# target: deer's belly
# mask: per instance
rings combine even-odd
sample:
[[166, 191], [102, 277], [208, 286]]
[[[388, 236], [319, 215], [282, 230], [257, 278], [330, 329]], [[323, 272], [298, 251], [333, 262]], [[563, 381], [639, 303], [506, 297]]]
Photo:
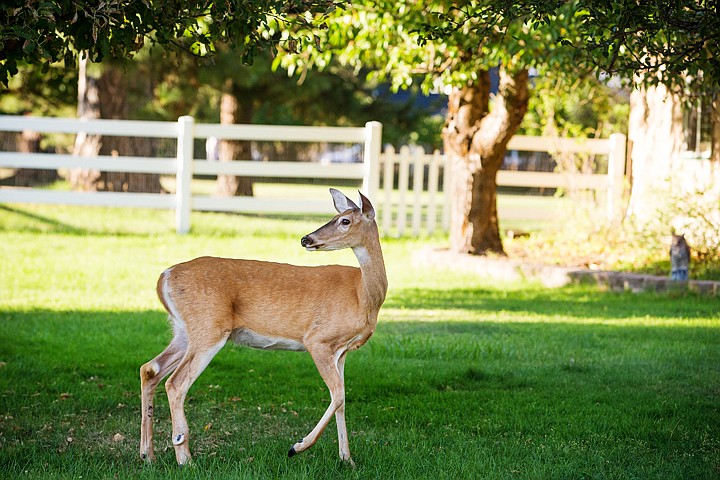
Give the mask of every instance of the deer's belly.
[[266, 350], [279, 350], [302, 351], [306, 351], [305, 346], [300, 342], [286, 338], [265, 336], [257, 333], [252, 330], [245, 328], [233, 330], [230, 338], [234, 343], [252, 348]]

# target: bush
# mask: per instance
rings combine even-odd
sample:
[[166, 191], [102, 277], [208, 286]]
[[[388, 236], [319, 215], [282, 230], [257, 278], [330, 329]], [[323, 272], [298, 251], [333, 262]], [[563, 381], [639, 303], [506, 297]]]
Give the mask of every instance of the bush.
[[542, 231], [525, 238], [506, 239], [505, 246], [507, 253], [512, 257], [538, 262], [605, 270], [626, 271], [659, 275], [669, 275], [670, 269], [669, 248], [672, 233], [684, 234], [691, 249], [690, 279], [720, 279], [720, 181], [712, 182], [712, 176], [706, 176], [704, 180], [696, 179], [683, 185], [679, 182], [668, 181], [656, 190], [652, 203], [656, 207], [641, 218], [628, 216], [620, 225], [608, 224], [604, 219], [603, 214], [594, 207], [579, 207], [577, 203], [555, 230]]
[[720, 183], [712, 180], [719, 175], [707, 175], [702, 178], [691, 174], [690, 181], [683, 182], [678, 178], [667, 179], [655, 192], [653, 203], [656, 207], [653, 214], [644, 222], [633, 225], [641, 241], [657, 243], [658, 239], [664, 239], [669, 248], [669, 236], [675, 233], [684, 235], [691, 248], [691, 277], [702, 278], [720, 271]]

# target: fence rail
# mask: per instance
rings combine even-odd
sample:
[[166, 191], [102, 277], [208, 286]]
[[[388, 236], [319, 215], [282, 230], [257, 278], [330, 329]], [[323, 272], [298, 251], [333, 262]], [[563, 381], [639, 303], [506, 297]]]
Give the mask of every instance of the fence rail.
[[[391, 147], [381, 154], [381, 123], [371, 122], [360, 128], [246, 125], [223, 125], [196, 123], [192, 117], [180, 117], [177, 122], [159, 122], [46, 118], [18, 116], [0, 116], [0, 131], [19, 132], [26, 130], [42, 133], [84, 134], [177, 139], [176, 157], [143, 157], [111, 156], [81, 157], [65, 154], [0, 152], [0, 168], [69, 169], [92, 169], [113, 172], [150, 173], [175, 176], [175, 195], [117, 192], [73, 192], [31, 188], [0, 187], [0, 202], [43, 203], [161, 208], [176, 210], [176, 231], [183, 233], [190, 230], [190, 210], [280, 213], [329, 213], [327, 199], [290, 199], [242, 197], [220, 197], [193, 195], [191, 188], [194, 175], [229, 175], [270, 178], [294, 178], [349, 179], [361, 182], [364, 193], [374, 200], [378, 211], [379, 223], [384, 234], [415, 235], [448, 229], [450, 213], [445, 193], [449, 191], [450, 171], [447, 158], [437, 152], [426, 154], [422, 149], [405, 147], [396, 151]], [[581, 140], [518, 136], [512, 138], [507, 150], [560, 153], [608, 154], [608, 174], [599, 174], [499, 171], [497, 185], [545, 188], [586, 189], [606, 192], [608, 218], [614, 218], [620, 213], [625, 161], [625, 136], [617, 134], [608, 139]], [[248, 161], [216, 162], [192, 158], [195, 139], [214, 137], [237, 140], [363, 144], [363, 162], [350, 164], [324, 164], [308, 162], [266, 162]]]
[[[347, 179], [361, 181], [365, 193], [371, 197], [376, 195], [381, 138], [381, 123], [371, 121], [364, 127], [326, 127], [196, 124], [191, 116], [180, 117], [177, 122], [160, 122], [42, 118], [19, 116], [0, 116], [0, 131], [19, 132], [30, 130], [40, 133], [66, 133], [177, 139], [177, 153], [175, 158], [127, 157], [107, 156], [85, 157], [63, 154], [0, 152], [0, 168], [71, 169], [79, 168], [116, 172], [171, 174], [176, 176], [176, 195], [120, 192], [80, 192], [52, 191], [35, 188], [0, 188], [0, 202], [49, 203], [84, 205], [141, 207], [176, 209], [176, 229], [180, 234], [190, 231], [190, 210], [220, 211], [318, 213], [328, 213], [328, 200], [291, 199], [231, 198], [192, 195], [191, 190], [193, 175], [215, 175], [222, 174], [260, 177]], [[258, 162], [252, 161], [214, 162], [193, 159], [194, 139], [205, 139], [212, 136], [234, 140], [346, 143], [364, 144], [363, 164], [325, 164], [302, 162]]]

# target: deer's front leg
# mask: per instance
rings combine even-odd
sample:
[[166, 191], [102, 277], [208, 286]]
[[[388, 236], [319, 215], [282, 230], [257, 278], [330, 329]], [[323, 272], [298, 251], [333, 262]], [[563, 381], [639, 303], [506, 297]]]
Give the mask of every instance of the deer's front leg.
[[[345, 350], [336, 352], [326, 347], [320, 348], [308, 348], [321, 376], [330, 390], [331, 401], [323, 416], [313, 430], [300, 441], [293, 445], [289, 452], [289, 457], [301, 452], [314, 445], [332, 418], [345, 403], [345, 394], [344, 383], [339, 365], [344, 356]], [[345, 461], [351, 462], [344, 422], [344, 411], [341, 415], [345, 446], [343, 446], [343, 440], [339, 438], [341, 453], [341, 458]], [[340, 431], [340, 423], [337, 427]]]
[[[345, 419], [345, 401], [336, 409], [335, 416], [338, 434], [339, 453], [341, 460], [348, 462], [354, 466], [354, 463], [350, 456], [349, 443]], [[344, 367], [347, 351], [343, 351], [339, 356], [336, 363], [339, 374], [344, 390]]]

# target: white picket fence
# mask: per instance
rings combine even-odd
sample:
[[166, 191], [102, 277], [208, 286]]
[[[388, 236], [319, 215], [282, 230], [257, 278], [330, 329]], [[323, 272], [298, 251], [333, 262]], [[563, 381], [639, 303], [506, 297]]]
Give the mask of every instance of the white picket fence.
[[[449, 191], [450, 174], [441, 175], [441, 171], [448, 173], [446, 158], [437, 151], [427, 155], [422, 148], [403, 146], [396, 152], [392, 146], [386, 148], [381, 158], [382, 166], [382, 185], [379, 200], [381, 204], [380, 221], [381, 228], [384, 235], [392, 234], [403, 237], [409, 226], [413, 236], [419, 236], [423, 231], [430, 234], [438, 230], [438, 216], [440, 227], [444, 231], [448, 231], [450, 220], [449, 204], [444, 193]], [[397, 172], [397, 189], [394, 188], [395, 172]], [[427, 190], [423, 187], [427, 183]], [[427, 182], [425, 178], [427, 171]]]
[[[141, 157], [80, 157], [64, 154], [0, 152], [0, 168], [70, 169], [79, 168], [118, 172], [154, 173], [175, 176], [175, 195], [119, 192], [81, 192], [9, 187], [0, 187], [0, 203], [46, 203], [174, 209], [176, 213], [176, 228], [179, 233], [189, 232], [191, 210], [273, 213], [330, 213], [331, 207], [326, 196], [311, 199], [236, 197], [219, 197], [192, 194], [193, 175], [212, 175], [225, 174], [249, 177], [282, 178], [347, 179], [362, 182], [362, 191], [374, 201], [384, 235], [415, 235], [448, 229], [450, 212], [444, 193], [449, 191], [450, 171], [441, 153], [425, 154], [422, 149], [405, 147], [396, 152], [390, 147], [381, 155], [381, 123], [372, 122], [357, 128], [247, 125], [226, 125], [195, 123], [193, 117], [183, 116], [176, 122], [66, 119], [0, 115], [0, 131], [17, 132], [29, 130], [44, 134], [63, 133], [76, 134], [80, 133], [150, 138], [177, 138], [177, 151], [174, 157], [157, 158]], [[501, 171], [498, 175], [498, 185], [547, 188], [588, 189], [606, 192], [608, 218], [618, 215], [621, 203], [625, 158], [625, 136], [617, 134], [606, 140], [577, 140], [514, 136], [509, 145], [508, 150], [560, 152], [579, 152], [608, 155], [608, 174], [595, 174]], [[363, 144], [363, 163], [339, 164], [324, 164], [312, 162], [265, 162], [249, 161], [217, 162], [193, 159], [193, 143], [196, 138], [205, 139], [213, 136], [232, 140], [335, 143], [340, 144]]]
[[[424, 232], [431, 233], [439, 229], [448, 231], [450, 220], [449, 204], [444, 193], [449, 191], [450, 171], [448, 158], [436, 151], [427, 155], [422, 148], [404, 146], [397, 152], [390, 146], [381, 157], [383, 175], [380, 196], [382, 204], [381, 227], [384, 234], [405, 235], [409, 228], [412, 235], [417, 236]], [[508, 144], [508, 151], [548, 152], [554, 155], [569, 154], [608, 155], [608, 174], [594, 174], [571, 172], [540, 172], [500, 170], [497, 177], [497, 186], [541, 188], [559, 188], [568, 191], [593, 190], [605, 196], [605, 215], [610, 222], [622, 215], [626, 153], [626, 136], [621, 134], [612, 134], [609, 139], [572, 139], [515, 135]], [[499, 208], [499, 216], [504, 220], [530, 218], [527, 211], [519, 212], [509, 209]], [[531, 215], [555, 215], [555, 213], [538, 210]], [[394, 174], [397, 170], [397, 188], [393, 189]]]

